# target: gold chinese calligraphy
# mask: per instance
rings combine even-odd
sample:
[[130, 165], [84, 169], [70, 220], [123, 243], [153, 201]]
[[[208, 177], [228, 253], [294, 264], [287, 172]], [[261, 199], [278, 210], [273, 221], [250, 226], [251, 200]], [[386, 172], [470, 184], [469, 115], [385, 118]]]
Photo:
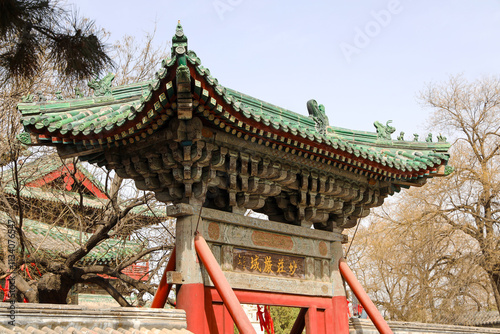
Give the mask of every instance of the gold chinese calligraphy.
[[233, 267], [235, 271], [248, 273], [295, 278], [304, 278], [305, 268], [305, 262], [303, 257], [289, 256], [287, 255], [255, 251], [235, 248], [233, 251]]

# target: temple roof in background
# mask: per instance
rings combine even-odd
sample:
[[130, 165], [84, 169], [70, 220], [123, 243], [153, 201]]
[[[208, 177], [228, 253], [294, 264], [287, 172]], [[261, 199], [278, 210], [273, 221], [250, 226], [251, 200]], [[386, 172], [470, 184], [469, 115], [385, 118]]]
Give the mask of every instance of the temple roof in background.
[[[99, 180], [97, 176], [92, 173], [80, 162], [75, 163], [71, 160], [64, 161], [54, 154], [43, 155], [42, 156], [20, 164], [18, 168], [18, 178], [21, 184], [20, 195], [25, 198], [43, 201], [53, 202], [76, 206], [80, 205], [80, 193], [75, 189], [76, 184], [74, 178], [83, 186], [81, 199], [83, 200], [83, 206], [89, 209], [104, 209], [111, 204], [107, 196], [105, 187]], [[158, 219], [164, 220], [167, 218], [165, 209], [155, 208], [150, 208], [144, 205], [132, 208], [131, 213], [142, 217], [142, 219], [151, 220], [150, 224], [158, 223]], [[4, 192], [11, 195], [16, 195], [16, 189], [12, 174], [6, 169], [0, 177]]]

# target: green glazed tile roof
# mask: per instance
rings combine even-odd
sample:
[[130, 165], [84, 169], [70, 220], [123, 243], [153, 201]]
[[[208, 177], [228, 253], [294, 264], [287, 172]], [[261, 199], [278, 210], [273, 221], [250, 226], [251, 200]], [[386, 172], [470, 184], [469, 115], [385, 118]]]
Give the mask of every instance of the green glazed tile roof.
[[322, 122], [316, 116], [307, 116], [290, 111], [222, 86], [201, 63], [195, 52], [187, 49], [187, 40], [174, 37], [171, 58], [164, 60], [154, 80], [130, 85], [111, 88], [110, 95], [60, 101], [47, 101], [40, 103], [22, 103], [17, 106], [22, 115], [21, 119], [27, 133], [21, 135], [21, 140], [25, 143], [65, 146], [70, 151], [93, 163], [106, 164], [103, 152], [106, 148], [130, 145], [146, 138], [165, 126], [177, 112], [176, 76], [180, 70], [189, 71], [194, 110], [195, 115], [202, 118], [212, 126], [247, 140], [322, 162], [380, 179], [414, 180], [423, 177], [444, 174], [440, 168], [445, 166], [449, 157], [447, 152], [450, 145], [442, 137], [437, 141], [431, 136], [424, 142], [400, 140], [393, 140], [388, 136], [381, 135], [376, 132], [358, 131], [330, 126], [327, 119]]
[[[61, 254], [69, 254], [80, 248], [80, 237], [83, 244], [90, 238], [91, 234], [70, 229], [54, 225], [50, 225], [36, 220], [23, 219], [23, 230], [35, 249], [39, 248], [46, 255], [50, 257], [60, 258]], [[138, 253], [143, 247], [142, 243], [128, 240], [113, 239], [109, 239], [102, 242], [92, 249], [91, 252], [84, 257], [81, 262], [88, 263], [104, 264], [113, 261], [119, 261], [131, 255]], [[5, 221], [10, 217], [4, 212], [0, 211], [0, 220]]]

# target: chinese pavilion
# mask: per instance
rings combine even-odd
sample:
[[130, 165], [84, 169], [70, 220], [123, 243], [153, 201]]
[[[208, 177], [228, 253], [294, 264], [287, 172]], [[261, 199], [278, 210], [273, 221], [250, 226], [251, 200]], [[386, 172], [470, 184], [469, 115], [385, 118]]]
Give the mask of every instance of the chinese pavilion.
[[[404, 188], [424, 185], [427, 179], [445, 175], [449, 144], [440, 136], [435, 143], [430, 135], [425, 142], [405, 141], [402, 135], [396, 140], [391, 140], [394, 127], [375, 122], [376, 132], [362, 132], [330, 126], [323, 106], [312, 100], [307, 103], [308, 116], [289, 111], [220, 85], [192, 50], [188, 49], [188, 41], [179, 23], [172, 41], [171, 58], [164, 60], [155, 80], [118, 87], [111, 87], [112, 74], [99, 81], [93, 79], [94, 97], [22, 103], [18, 106], [26, 132], [19, 137], [27, 145], [54, 145], [62, 158], [76, 157], [115, 170], [118, 175], [135, 180], [137, 188], [154, 192], [157, 199], [174, 205], [168, 207], [168, 215], [176, 217], [176, 246], [152, 306], [162, 307], [171, 284], [176, 284], [178, 308], [186, 310], [188, 329], [195, 333], [233, 333], [234, 322], [242, 333], [252, 333], [238, 303], [292, 306], [303, 308], [291, 333], [301, 333], [305, 326], [307, 333], [348, 333], [346, 298], [342, 276], [351, 284], [352, 279], [342, 259], [343, 229], [352, 227], [374, 207], [381, 205], [385, 198]], [[269, 221], [244, 216], [248, 209], [268, 215]], [[366, 307], [372, 320], [383, 322], [373, 309]]]

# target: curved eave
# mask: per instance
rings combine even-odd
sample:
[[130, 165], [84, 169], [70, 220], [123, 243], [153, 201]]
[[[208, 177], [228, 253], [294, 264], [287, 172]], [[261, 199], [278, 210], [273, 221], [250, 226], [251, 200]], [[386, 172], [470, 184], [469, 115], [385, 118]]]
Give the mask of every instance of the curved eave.
[[[19, 104], [18, 108], [22, 114], [21, 119], [26, 130], [34, 135], [35, 144], [56, 145], [63, 146], [67, 145], [73, 147], [76, 155], [88, 155], [93, 152], [98, 152], [110, 147], [116, 147], [133, 143], [145, 139], [163, 125], [174, 114], [175, 104], [174, 82], [175, 72], [162, 68], [157, 74], [157, 79], [147, 85], [141, 84], [141, 95], [137, 95], [139, 89], [132, 85], [132, 91], [127, 94], [121, 92], [127, 98], [120, 98], [119, 92], [126, 89], [114, 89], [112, 94], [119, 94], [107, 98], [108, 102], [104, 104], [92, 104], [93, 99], [88, 99], [80, 105], [87, 107], [72, 109], [66, 106], [75, 104], [74, 100], [62, 102], [52, 105], [50, 113], [42, 103], [35, 112], [33, 105]], [[170, 61], [164, 65], [170, 68], [176, 61]], [[160, 87], [163, 82], [167, 82], [165, 87]]]

